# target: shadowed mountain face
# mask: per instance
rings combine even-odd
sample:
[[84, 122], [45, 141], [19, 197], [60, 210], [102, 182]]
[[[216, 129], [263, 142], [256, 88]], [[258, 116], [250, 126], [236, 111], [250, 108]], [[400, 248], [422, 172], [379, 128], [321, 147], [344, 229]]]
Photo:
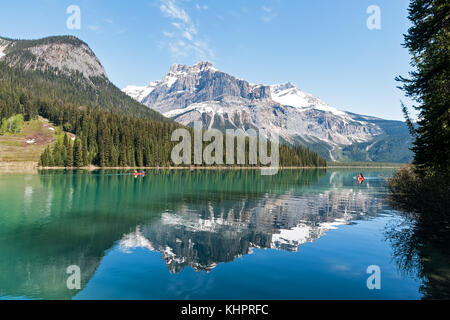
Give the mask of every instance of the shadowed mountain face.
[[[77, 292], [68, 290], [66, 268], [71, 265], [79, 265], [82, 271], [83, 288], [96, 271], [107, 251], [117, 247], [123, 252], [132, 252], [138, 248], [160, 252], [170, 272], [177, 273], [188, 267], [198, 271], [210, 271], [220, 263], [232, 261], [238, 257], [249, 254], [256, 248], [268, 248], [296, 252], [303, 243], [315, 241], [328, 231], [351, 220], [375, 215], [385, 207], [380, 199], [342, 185], [354, 182], [348, 175], [327, 174], [325, 170], [305, 170], [301, 171], [284, 171], [273, 177], [261, 177], [258, 171], [202, 172], [155, 172], [142, 179], [134, 179], [130, 174], [111, 172], [76, 174], [64, 174], [44, 172], [39, 176], [0, 176], [0, 255], [0, 296], [63, 299], [72, 298]], [[370, 191], [370, 182], [363, 187]]]
[[[307, 145], [318, 151], [323, 156], [333, 160], [386, 161], [408, 161], [411, 156], [408, 147], [411, 143], [406, 125], [399, 121], [390, 121], [344, 112], [330, 106], [313, 95], [304, 92], [291, 83], [270, 86], [262, 85], [254, 85], [218, 70], [209, 62], [201, 62], [191, 66], [173, 65], [170, 70], [161, 80], [153, 82], [144, 87], [128, 86], [122, 90], [138, 101], [184, 125], [192, 126], [195, 121], [202, 121], [204, 128], [214, 128], [224, 131], [228, 129], [262, 129], [276, 133], [287, 143]], [[389, 147], [398, 149], [394, 154], [388, 152]], [[398, 129], [394, 134], [392, 127]], [[383, 120], [387, 123], [380, 124]]]

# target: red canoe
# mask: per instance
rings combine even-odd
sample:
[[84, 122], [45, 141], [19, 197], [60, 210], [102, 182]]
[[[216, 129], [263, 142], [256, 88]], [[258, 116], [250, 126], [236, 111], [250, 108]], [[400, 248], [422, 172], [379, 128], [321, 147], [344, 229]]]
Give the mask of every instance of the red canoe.
[[135, 172], [134, 174], [135, 178], [137, 176], [145, 176], [145, 173], [141, 173]]

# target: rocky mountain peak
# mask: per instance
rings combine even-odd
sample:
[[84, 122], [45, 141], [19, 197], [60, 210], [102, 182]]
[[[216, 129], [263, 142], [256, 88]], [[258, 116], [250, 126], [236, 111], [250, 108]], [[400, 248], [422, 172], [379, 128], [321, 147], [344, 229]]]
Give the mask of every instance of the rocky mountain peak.
[[145, 87], [129, 86], [124, 89], [126, 93], [145, 105], [182, 124], [190, 126], [196, 121], [202, 122], [204, 128], [215, 128], [223, 131], [227, 129], [264, 129], [269, 133], [275, 132], [286, 142], [293, 144], [300, 144], [309, 146], [331, 160], [345, 159], [344, 153], [354, 152], [346, 146], [354, 145], [360, 148], [355, 154], [355, 160], [371, 152], [375, 155], [374, 146], [380, 140], [380, 146], [390, 144], [390, 140], [383, 140], [387, 133], [378, 122], [373, 122], [368, 118], [342, 111], [329, 105], [317, 97], [303, 91], [291, 82], [269, 86], [263, 85], [255, 85], [218, 70], [210, 62], [200, 62], [192, 66], [174, 65], [162, 80], [156, 81]]
[[285, 90], [297, 88], [295, 85], [290, 82], [286, 82], [288, 83], [274, 85], [271, 87], [275, 90], [273, 91], [283, 91]]
[[3, 60], [11, 67], [19, 67], [28, 70], [52, 71], [68, 75], [75, 73], [79, 73], [88, 79], [92, 77], [102, 77], [107, 78], [106, 72], [98, 59], [86, 43], [73, 36], [57, 36], [36, 40], [9, 40], [1, 39], [0, 50], [4, 56]]
[[170, 69], [167, 75], [172, 76], [191, 74], [207, 72], [208, 71], [212, 72], [216, 72], [218, 71], [217, 69], [213, 67], [212, 63], [205, 61], [201, 62], [199, 62], [191, 66], [180, 64], [173, 64]]
[[217, 69], [209, 62], [203, 61], [190, 66], [179, 64], [172, 65], [169, 71], [161, 80], [153, 82], [144, 87], [132, 86], [127, 86], [123, 91], [137, 100], [163, 113], [177, 109], [183, 109], [194, 103], [198, 103], [208, 101], [218, 101], [242, 99], [252, 100], [259, 99], [270, 99], [270, 87], [261, 85], [253, 85], [244, 80], [238, 79]]
[[214, 68], [213, 64], [207, 61], [197, 62], [193, 67], [193, 69], [198, 69], [200, 71], [204, 71], [208, 70], [212, 71], [216, 71], [218, 70]]
[[169, 70], [168, 74], [169, 73], [176, 74], [176, 73], [185, 72], [187, 68], [187, 66], [186, 65], [178, 64], [173, 64]]

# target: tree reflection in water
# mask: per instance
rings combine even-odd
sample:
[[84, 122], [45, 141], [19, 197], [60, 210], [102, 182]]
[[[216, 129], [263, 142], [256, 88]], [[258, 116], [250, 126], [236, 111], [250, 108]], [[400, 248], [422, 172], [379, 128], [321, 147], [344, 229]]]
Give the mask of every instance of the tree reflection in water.
[[449, 235], [442, 235], [438, 241], [435, 237], [430, 237], [430, 230], [424, 227], [414, 215], [406, 215], [401, 218], [387, 227], [385, 232], [386, 240], [389, 241], [393, 249], [393, 259], [399, 267], [400, 271], [408, 275], [420, 278], [422, 282], [420, 292], [424, 295], [422, 299], [450, 299], [450, 252], [448, 249], [449, 239]]

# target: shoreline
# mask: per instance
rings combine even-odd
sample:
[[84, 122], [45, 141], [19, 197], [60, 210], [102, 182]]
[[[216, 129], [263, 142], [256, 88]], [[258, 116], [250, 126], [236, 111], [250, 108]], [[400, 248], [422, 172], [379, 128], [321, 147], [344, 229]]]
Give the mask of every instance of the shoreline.
[[[270, 167], [265, 167], [257, 166], [253, 167], [249, 166], [172, 166], [150, 167], [98, 167], [94, 166], [84, 167], [39, 167], [38, 165], [37, 170], [86, 170], [90, 171], [103, 170], [250, 170], [273, 169]], [[281, 166], [277, 169], [281, 170], [285, 169], [289, 170], [296, 169], [325, 169], [328, 167], [281, 167]]]
[[[108, 170], [188, 170], [192, 171], [197, 170], [255, 170], [271, 169], [271, 167], [251, 166], [179, 166], [157, 167], [103, 167], [91, 166], [76, 168], [78, 167], [42, 167], [33, 162], [0, 162], [0, 174], [17, 173], [36, 173], [40, 170], [83, 170], [87, 171]], [[394, 169], [400, 168], [404, 164], [394, 165], [382, 165], [378, 166], [372, 165], [350, 165], [338, 166], [316, 167], [292, 166], [286, 167], [280, 166], [277, 170], [288, 170], [311, 169], [317, 170], [324, 169]]]

